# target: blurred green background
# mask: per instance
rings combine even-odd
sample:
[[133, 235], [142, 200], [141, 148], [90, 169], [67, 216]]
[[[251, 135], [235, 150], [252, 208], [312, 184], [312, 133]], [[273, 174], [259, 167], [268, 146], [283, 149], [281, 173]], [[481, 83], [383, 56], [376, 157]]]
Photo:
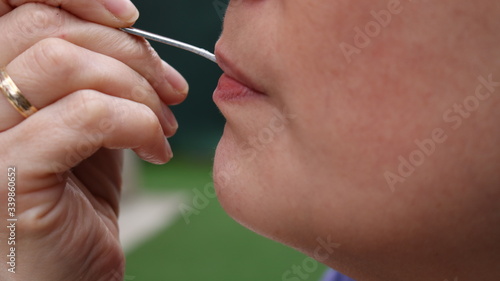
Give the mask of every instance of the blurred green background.
[[[144, 281], [168, 280], [183, 281], [203, 280], [207, 281], [236, 280], [240, 281], [283, 280], [282, 275], [294, 265], [301, 265], [306, 256], [296, 251], [257, 235], [236, 223], [224, 213], [216, 199], [211, 199], [207, 207], [201, 210], [198, 215], [192, 215], [189, 225], [181, 217], [172, 225], [127, 255], [127, 268], [125, 280]], [[178, 119], [180, 126], [178, 133], [170, 140], [175, 156], [171, 162], [163, 166], [158, 166], [142, 163], [141, 185], [153, 191], [163, 190], [168, 191], [184, 190], [194, 196], [193, 189], [203, 190], [206, 185], [211, 183], [211, 167], [216, 145], [222, 133], [224, 120], [212, 101], [212, 93], [222, 72], [216, 65], [205, 59], [187, 52], [152, 42], [153, 46], [163, 58], [182, 73], [190, 84], [190, 94], [185, 102], [172, 108]], [[227, 5], [227, 0], [206, 1], [192, 0], [171, 0], [167, 1], [139, 0], [133, 1], [142, 13], [136, 27], [173, 38], [212, 51], [222, 29], [221, 8]], [[318, 280], [326, 267], [320, 265], [316, 271], [288, 280]]]
[[[181, 150], [183, 155], [196, 158], [203, 158], [212, 157], [214, 148], [217, 143], [222, 131], [224, 120], [212, 101], [212, 94], [217, 85], [218, 79], [222, 72], [217, 65], [203, 58], [182, 50], [154, 42], [152, 42], [153, 47], [157, 50], [161, 57], [179, 71], [186, 78], [190, 85], [190, 91], [188, 99], [183, 103], [172, 108], [178, 119], [180, 126], [178, 133], [170, 140], [178, 155]], [[213, 52], [215, 43], [221, 32], [222, 22], [211, 1], [177, 0], [162, 1], [148, 0], [136, 1], [135, 3], [141, 14], [140, 18], [135, 26], [142, 29], [191, 44]], [[222, 0], [215, 3], [223, 3], [228, 0]]]

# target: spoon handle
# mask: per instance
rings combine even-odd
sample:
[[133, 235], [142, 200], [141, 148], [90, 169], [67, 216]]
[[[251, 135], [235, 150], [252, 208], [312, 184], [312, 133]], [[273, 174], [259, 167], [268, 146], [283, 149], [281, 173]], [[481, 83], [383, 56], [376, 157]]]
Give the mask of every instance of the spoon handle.
[[172, 39], [152, 33], [142, 30], [135, 28], [120, 28], [120, 30], [130, 34], [138, 36], [175, 47], [194, 53], [203, 57], [215, 63], [216, 61], [215, 55], [204, 49], [193, 46], [189, 44], [185, 43]]

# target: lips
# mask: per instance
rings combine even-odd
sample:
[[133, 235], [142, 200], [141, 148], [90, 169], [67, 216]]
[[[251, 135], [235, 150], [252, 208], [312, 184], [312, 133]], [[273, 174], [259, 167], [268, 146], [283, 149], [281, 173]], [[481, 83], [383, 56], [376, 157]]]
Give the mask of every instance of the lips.
[[233, 78], [225, 74], [223, 74], [220, 79], [217, 88], [214, 93], [213, 98], [216, 103], [231, 101], [235, 101], [247, 99], [252, 98], [259, 98], [264, 95], [260, 93], [239, 82]]
[[263, 93], [255, 89], [252, 85], [251, 81], [238, 67], [225, 57], [225, 55], [218, 49], [216, 53], [217, 60], [219, 65], [224, 72], [219, 81], [217, 88], [214, 93], [213, 99], [216, 104], [220, 104], [222, 102], [227, 102], [231, 101], [233, 102], [251, 99], [262, 98], [266, 96]]

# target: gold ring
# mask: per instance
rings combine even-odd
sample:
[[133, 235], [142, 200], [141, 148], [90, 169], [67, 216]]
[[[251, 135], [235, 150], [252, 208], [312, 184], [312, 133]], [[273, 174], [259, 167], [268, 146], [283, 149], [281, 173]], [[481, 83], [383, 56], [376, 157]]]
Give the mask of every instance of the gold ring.
[[4, 68], [0, 68], [0, 89], [7, 99], [13, 106], [18, 112], [26, 118], [38, 111], [21, 93], [21, 92], [9, 75], [7, 73]]

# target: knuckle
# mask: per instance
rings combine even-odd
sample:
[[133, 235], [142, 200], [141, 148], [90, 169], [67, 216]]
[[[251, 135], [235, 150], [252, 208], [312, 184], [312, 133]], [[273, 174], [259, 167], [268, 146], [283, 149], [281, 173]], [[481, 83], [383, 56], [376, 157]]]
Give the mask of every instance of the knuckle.
[[101, 39], [107, 39], [102, 41], [108, 43], [106, 44], [112, 45], [115, 50], [116, 50], [116, 54], [120, 55], [125, 56], [130, 59], [134, 59], [137, 55], [137, 53], [141, 50], [143, 43], [146, 43], [145, 39], [118, 32], [111, 33], [105, 33], [106, 37], [99, 38]]
[[139, 106], [142, 110], [141, 109], [142, 124], [148, 131], [155, 132], [158, 130], [161, 130], [161, 126], [157, 117], [155, 113], [147, 106], [143, 104], [139, 104]]
[[142, 38], [138, 38], [127, 35], [129, 40], [121, 40], [121, 45], [117, 46], [119, 50], [126, 54], [130, 54], [131, 59], [143, 60], [146, 56], [147, 57], [159, 58], [159, 56], [152, 46], [151, 46], [149, 42]]
[[162, 73], [164, 72], [160, 57], [154, 48], [147, 42], [146, 41], [147, 45], [143, 46], [141, 56], [142, 54], [143, 60], [145, 59], [149, 61], [147, 69], [145, 71], [145, 77], [147, 80], [151, 80], [155, 75], [157, 73]]
[[[148, 58], [152, 60], [155, 60], [159, 62], [161, 61], [160, 57], [156, 50], [146, 41], [145, 44], [142, 44], [141, 53], [142, 56]], [[157, 66], [161, 68], [161, 65], [159, 65]]]
[[137, 102], [147, 104], [154, 104], [159, 102], [159, 99], [155, 92], [144, 78], [140, 77], [138, 77], [139, 82], [132, 88], [131, 93], [131, 99], [132, 99]]
[[109, 118], [111, 110], [109, 103], [105, 100], [107, 96], [92, 90], [80, 90], [70, 95], [64, 110], [59, 111], [60, 119], [64, 125], [75, 130], [87, 132], [91, 132], [105, 119]]
[[147, 106], [143, 104], [137, 104], [139, 108], [135, 110], [138, 114], [138, 120], [139, 120], [138, 124], [141, 129], [141, 133], [142, 137], [149, 138], [158, 133], [162, 132], [162, 128], [158, 118], [154, 112]]
[[114, 33], [106, 40], [109, 42], [113, 42], [113, 48], [117, 50], [117, 56], [122, 59], [126, 60], [134, 65], [140, 66], [139, 71], [142, 77], [143, 76], [154, 88], [162, 83], [161, 75], [164, 71], [162, 61], [159, 55], [149, 42], [142, 38], [121, 33]]
[[130, 38], [130, 40], [121, 40], [121, 44], [118, 48], [122, 53], [127, 54], [127, 57], [132, 61], [138, 62], [142, 67], [143, 71], [141, 71], [142, 75], [148, 80], [151, 80], [158, 73], [163, 73], [163, 67], [161, 63], [161, 59], [159, 55], [156, 50], [152, 47], [150, 43], [141, 38]]
[[[139, 139], [150, 138], [155, 135], [162, 132], [162, 127], [155, 113], [146, 105], [125, 100], [113, 98], [99, 92], [91, 90], [81, 90], [71, 94], [65, 104], [63, 109], [59, 111], [59, 118], [64, 126], [78, 132], [83, 133], [88, 136], [101, 136], [109, 134], [118, 126], [125, 130], [131, 130], [140, 128], [141, 134], [136, 135]], [[113, 129], [107, 130], [108, 127]]]
[[41, 34], [48, 35], [52, 34], [58, 31], [63, 25], [64, 14], [60, 9], [46, 5], [37, 3], [27, 3], [27, 4], [20, 6], [16, 11], [19, 15], [14, 17], [14, 23], [20, 32], [20, 35], [26, 37], [39, 37]]
[[27, 59], [31, 68], [36, 67], [38, 72], [44, 74], [52, 76], [56, 75], [63, 78], [69, 76], [75, 70], [79, 57], [73, 45], [61, 39], [53, 38], [49, 38], [41, 41], [36, 44], [30, 49]]

